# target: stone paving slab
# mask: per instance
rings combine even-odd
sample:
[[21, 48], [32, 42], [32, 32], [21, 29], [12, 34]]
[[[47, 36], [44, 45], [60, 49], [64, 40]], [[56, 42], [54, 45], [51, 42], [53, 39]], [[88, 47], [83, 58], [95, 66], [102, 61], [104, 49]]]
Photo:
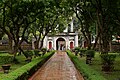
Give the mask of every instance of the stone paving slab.
[[71, 61], [66, 53], [66, 52], [59, 51], [55, 53], [42, 67], [28, 80], [84, 80], [80, 73], [77, 71], [74, 65]]

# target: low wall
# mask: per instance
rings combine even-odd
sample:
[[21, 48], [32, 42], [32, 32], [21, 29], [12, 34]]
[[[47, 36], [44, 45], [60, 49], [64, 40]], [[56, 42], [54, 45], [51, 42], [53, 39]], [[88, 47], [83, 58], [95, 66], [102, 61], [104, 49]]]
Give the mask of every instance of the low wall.
[[[120, 52], [120, 44], [112, 44], [112, 51], [115, 52], [115, 51]], [[96, 48], [97, 51], [99, 51], [99, 45], [97, 45]]]
[[[0, 44], [0, 51], [6, 51], [10, 50], [10, 48], [8, 44]], [[21, 45], [21, 48], [24, 50], [31, 50], [32, 49], [32, 45], [30, 44], [25, 44]]]

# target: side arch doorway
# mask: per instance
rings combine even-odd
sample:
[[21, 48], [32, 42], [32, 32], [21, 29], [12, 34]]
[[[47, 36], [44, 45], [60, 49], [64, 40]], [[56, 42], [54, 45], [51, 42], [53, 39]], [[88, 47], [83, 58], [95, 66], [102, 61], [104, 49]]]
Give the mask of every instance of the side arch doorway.
[[49, 42], [49, 49], [52, 49], [52, 42]]
[[56, 41], [56, 50], [65, 50], [66, 46], [66, 44], [65, 39], [61, 38], [58, 38]]
[[73, 49], [74, 48], [73, 43], [74, 42], [70, 42], [70, 49]]

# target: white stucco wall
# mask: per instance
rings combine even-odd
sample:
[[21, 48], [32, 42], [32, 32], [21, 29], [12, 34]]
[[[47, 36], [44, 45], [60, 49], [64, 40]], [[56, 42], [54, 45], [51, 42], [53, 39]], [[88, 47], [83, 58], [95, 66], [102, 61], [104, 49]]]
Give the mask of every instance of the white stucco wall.
[[[77, 34], [73, 36], [68, 35], [64, 36], [55, 36], [51, 37], [47, 36], [44, 40], [43, 48], [44, 47], [48, 49], [49, 49], [49, 42], [52, 42], [52, 46], [55, 51], [56, 49], [56, 43], [57, 39], [62, 38], [65, 40], [65, 49], [70, 49], [70, 42], [73, 42], [74, 46], [73, 44], [74, 47], [78, 47], [78, 34]], [[72, 34], [73, 34], [73, 33], [72, 32]]]

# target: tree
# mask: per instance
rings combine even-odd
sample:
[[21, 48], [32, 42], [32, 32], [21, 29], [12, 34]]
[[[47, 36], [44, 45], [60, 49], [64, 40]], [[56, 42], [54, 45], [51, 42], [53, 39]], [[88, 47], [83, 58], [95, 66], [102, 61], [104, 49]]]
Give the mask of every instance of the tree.
[[[34, 22], [35, 20], [36, 22], [36, 17], [37, 17], [40, 12], [41, 14], [41, 2], [33, 1], [28, 1], [18, 0], [20, 1], [16, 0], [3, 0], [0, 4], [1, 8], [1, 12], [0, 14], [2, 14], [1, 20], [2, 24], [0, 28], [1, 28], [1, 30], [5, 32], [6, 35], [7, 33], [9, 40], [9, 44], [13, 54], [14, 54], [15, 57], [16, 55], [16, 54], [18, 50], [18, 49], [22, 50], [21, 48], [21, 44], [25, 39], [25, 35], [26, 31], [30, 24]], [[26, 55], [25, 55], [26, 57], [28, 56]], [[20, 39], [21, 37], [21, 41]], [[12, 44], [13, 43], [15, 44]]]
[[116, 21], [114, 21], [118, 18], [115, 18], [115, 14], [118, 10], [118, 0], [112, 1], [111, 3], [111, 0], [106, 0], [108, 1], [102, 0], [93, 0], [95, 1], [91, 0], [90, 1], [92, 5], [95, 9], [97, 17], [97, 21], [98, 25], [99, 29], [98, 27], [100, 34], [100, 40], [98, 41], [101, 41], [102, 47], [102, 53], [108, 53], [109, 49], [109, 45], [108, 47], [109, 43], [110, 40], [111, 42], [111, 37], [113, 34], [114, 31], [115, 33], [114, 28], [118, 28], [115, 26]]
[[[66, 23], [66, 15], [65, 17], [63, 8], [62, 4], [61, 6], [62, 2], [59, 2], [59, 3], [54, 0], [49, 1], [49, 0], [45, 2], [43, 1], [44, 2], [42, 8], [42, 13], [37, 17], [36, 21], [32, 24], [31, 25], [30, 29], [29, 30], [33, 35], [36, 40], [35, 43], [35, 47], [36, 49], [40, 48], [41, 49], [43, 45], [43, 41], [45, 37], [48, 33], [55, 34], [57, 32], [62, 32], [65, 28], [65, 26], [64, 26]], [[41, 44], [39, 48], [39, 43], [41, 39]]]
[[88, 44], [88, 49], [91, 49], [92, 45], [91, 44], [91, 37], [92, 35], [91, 30], [91, 26], [94, 25], [95, 21], [94, 23], [94, 15], [96, 14], [92, 13], [94, 11], [89, 7], [91, 7], [90, 2], [89, 2], [85, 0], [81, 1], [83, 0], [68, 0], [67, 3], [68, 4], [70, 4], [68, 6], [70, 10], [76, 14], [76, 16], [78, 19], [80, 23], [80, 25], [81, 31]]

